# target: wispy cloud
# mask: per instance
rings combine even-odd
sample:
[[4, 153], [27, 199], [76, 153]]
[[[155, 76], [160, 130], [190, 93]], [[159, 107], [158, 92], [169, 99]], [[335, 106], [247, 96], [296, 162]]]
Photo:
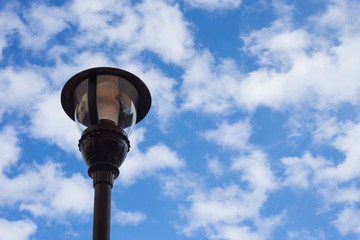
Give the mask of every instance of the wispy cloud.
[[126, 225], [135, 225], [135, 226], [144, 221], [147, 219], [146, 215], [140, 212], [131, 212], [117, 211], [113, 217], [113, 218], [116, 222], [117, 223], [123, 226]]
[[225, 9], [232, 9], [236, 8], [240, 6], [242, 2], [242, 0], [197, 0], [185, 0], [185, 2], [189, 5], [194, 8], [199, 8], [211, 11]]
[[31, 220], [27, 220], [9, 221], [5, 219], [0, 218], [0, 230], [2, 234], [2, 238], [5, 239], [10, 239], [25, 240], [30, 239], [31, 236], [35, 233], [37, 229], [37, 225], [33, 222]]

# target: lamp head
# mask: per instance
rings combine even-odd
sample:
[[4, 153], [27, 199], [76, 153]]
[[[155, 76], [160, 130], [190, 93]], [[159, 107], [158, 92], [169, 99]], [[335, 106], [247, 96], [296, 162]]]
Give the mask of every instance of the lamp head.
[[149, 110], [151, 105], [151, 96], [148, 89], [141, 79], [129, 72], [116, 68], [100, 67], [85, 70], [75, 75], [67, 81], [63, 89], [61, 95], [61, 101], [63, 109], [71, 119], [75, 121], [77, 126], [81, 133], [87, 128], [91, 126], [97, 125], [104, 121], [109, 122], [120, 128], [129, 136], [135, 124], [139, 122], [145, 117]]

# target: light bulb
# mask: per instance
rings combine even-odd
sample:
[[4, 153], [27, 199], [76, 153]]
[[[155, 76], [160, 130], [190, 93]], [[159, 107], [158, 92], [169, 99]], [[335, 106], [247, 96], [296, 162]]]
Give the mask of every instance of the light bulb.
[[98, 116], [99, 120], [105, 119], [113, 121], [115, 124], [116, 125], [118, 124], [119, 112], [120, 105], [117, 99], [107, 96], [98, 96], [97, 101], [98, 112]]

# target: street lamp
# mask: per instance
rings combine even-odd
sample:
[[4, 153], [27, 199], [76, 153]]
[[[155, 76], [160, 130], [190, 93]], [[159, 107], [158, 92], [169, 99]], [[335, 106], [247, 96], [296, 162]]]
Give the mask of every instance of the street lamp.
[[145, 84], [136, 76], [126, 71], [115, 68], [101, 67], [97, 68], [88, 69], [77, 74], [68, 80], [63, 89], [61, 95], [61, 103], [64, 110], [69, 117], [76, 122], [77, 127], [82, 134], [78, 145], [84, 159], [88, 167], [88, 174], [93, 180], [93, 185], [95, 190], [94, 205], [93, 236], [93, 240], [110, 240], [111, 191], [114, 179], [119, 176], [119, 168], [123, 162], [130, 147], [130, 143], [128, 137], [133, 129], [135, 124], [139, 122], [145, 117], [149, 110], [151, 105], [151, 96], [149, 91]]

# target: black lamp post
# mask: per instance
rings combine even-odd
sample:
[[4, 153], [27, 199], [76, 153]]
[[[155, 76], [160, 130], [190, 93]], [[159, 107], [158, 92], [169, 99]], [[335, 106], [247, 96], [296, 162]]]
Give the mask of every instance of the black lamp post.
[[94, 208], [93, 235], [93, 240], [110, 240], [111, 190], [113, 186], [113, 182], [119, 175], [119, 168], [123, 162], [130, 147], [128, 136], [131, 132], [135, 124], [139, 122], [145, 117], [149, 110], [151, 105], [151, 96], [149, 91], [145, 84], [136, 76], [124, 70], [113, 68], [102, 67], [100, 68], [94, 68], [83, 71], [70, 78], [63, 88], [61, 95], [61, 103], [64, 110], [69, 117], [75, 121], [82, 135], [79, 141], [79, 148], [86, 163], [89, 168], [88, 173], [93, 180], [93, 185], [95, 189]]

